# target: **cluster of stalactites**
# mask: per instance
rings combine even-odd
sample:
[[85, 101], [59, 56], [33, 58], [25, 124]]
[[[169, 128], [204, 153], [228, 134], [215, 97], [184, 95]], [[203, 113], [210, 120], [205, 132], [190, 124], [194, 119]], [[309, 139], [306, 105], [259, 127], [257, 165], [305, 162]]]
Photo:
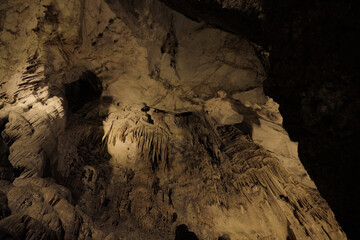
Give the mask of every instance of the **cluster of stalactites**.
[[164, 133], [164, 132], [156, 128], [151, 128], [144, 126], [140, 126], [135, 128], [131, 132], [131, 140], [137, 142], [138, 149], [141, 154], [146, 161], [150, 161], [153, 171], [159, 168], [160, 163], [168, 168], [170, 167], [169, 156], [169, 141], [168, 137]]
[[151, 163], [152, 170], [154, 171], [160, 168], [160, 165], [166, 168], [170, 168], [169, 145], [169, 137], [167, 133], [163, 130], [155, 126], [149, 126], [137, 123], [139, 124], [131, 125], [127, 120], [125, 123], [113, 121], [113, 122], [110, 128], [105, 134], [102, 141], [107, 141], [107, 144], [115, 146], [118, 141], [120, 141], [124, 143], [128, 141], [132, 144], [135, 143], [137, 147], [137, 151], [139, 155], [142, 159]]

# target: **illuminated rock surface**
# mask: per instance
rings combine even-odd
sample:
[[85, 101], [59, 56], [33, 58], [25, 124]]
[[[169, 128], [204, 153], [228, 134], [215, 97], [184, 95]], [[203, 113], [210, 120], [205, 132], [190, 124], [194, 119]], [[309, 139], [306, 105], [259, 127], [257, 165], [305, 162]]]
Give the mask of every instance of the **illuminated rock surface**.
[[332, 212], [303, 167], [297, 155], [297, 144], [291, 141], [283, 126], [277, 103], [263, 93], [263, 82], [266, 78], [267, 52], [259, 57], [259, 46], [246, 39], [210, 26], [204, 22], [195, 22], [169, 8], [160, 1], [106, 1], [72, 0], [22, 1], [0, 2], [0, 23], [1, 125], [0, 238], [41, 239], [187, 239], [192, 238], [206, 239], [346, 239]]

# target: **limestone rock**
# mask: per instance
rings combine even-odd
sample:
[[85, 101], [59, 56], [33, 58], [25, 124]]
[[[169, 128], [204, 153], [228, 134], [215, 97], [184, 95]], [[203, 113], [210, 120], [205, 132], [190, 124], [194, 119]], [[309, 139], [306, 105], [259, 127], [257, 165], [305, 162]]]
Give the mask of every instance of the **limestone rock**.
[[[277, 104], [263, 93], [263, 83], [266, 78], [267, 58], [259, 56], [259, 47], [247, 38], [217, 28], [210, 24], [220, 24], [218, 15], [207, 22], [195, 22], [157, 0], [128, 1], [76, 0], [17, 1], [1, 2], [0, 34], [1, 94], [1, 132], [0, 233], [2, 238], [39, 239], [178, 239], [187, 236], [197, 239], [346, 239], [332, 212], [303, 167], [297, 155], [297, 144], [291, 141], [283, 126]], [[242, 1], [216, 1], [224, 9], [234, 9], [261, 17], [262, 9], [257, 1], [251, 1], [251, 6]]]

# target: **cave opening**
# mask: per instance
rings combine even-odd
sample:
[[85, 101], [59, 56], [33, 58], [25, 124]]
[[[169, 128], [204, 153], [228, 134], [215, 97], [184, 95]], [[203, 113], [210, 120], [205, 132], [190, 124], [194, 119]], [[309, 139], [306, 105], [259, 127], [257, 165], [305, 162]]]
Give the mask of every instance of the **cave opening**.
[[66, 97], [68, 103], [68, 107], [71, 112], [75, 112], [79, 110], [87, 103], [91, 101], [99, 98], [102, 92], [102, 86], [101, 82], [94, 72], [90, 71], [85, 71], [80, 77], [79, 79], [75, 81], [65, 85], [65, 89]]
[[199, 240], [199, 239], [194, 232], [190, 231], [189, 230], [187, 226], [188, 225], [183, 224], [176, 226], [175, 239], [176, 240]]

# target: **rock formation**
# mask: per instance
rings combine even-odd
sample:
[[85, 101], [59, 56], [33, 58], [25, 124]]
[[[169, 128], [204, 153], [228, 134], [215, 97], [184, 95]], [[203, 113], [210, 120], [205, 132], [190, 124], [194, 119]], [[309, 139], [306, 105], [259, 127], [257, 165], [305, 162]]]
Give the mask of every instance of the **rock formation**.
[[[267, 40], [259, 20], [263, 21], [265, 10], [258, 1], [223, 1], [219, 9], [201, 1], [113, 0], [45, 0], [27, 1], [16, 0], [0, 2], [0, 92], [1, 96], [0, 187], [0, 239], [250, 239], [347, 239], [331, 210], [298, 158], [297, 143], [291, 141], [283, 126], [278, 104], [264, 93], [264, 81], [268, 78], [269, 64], [269, 53], [264, 46]], [[230, 22], [243, 19], [235, 24]]]

